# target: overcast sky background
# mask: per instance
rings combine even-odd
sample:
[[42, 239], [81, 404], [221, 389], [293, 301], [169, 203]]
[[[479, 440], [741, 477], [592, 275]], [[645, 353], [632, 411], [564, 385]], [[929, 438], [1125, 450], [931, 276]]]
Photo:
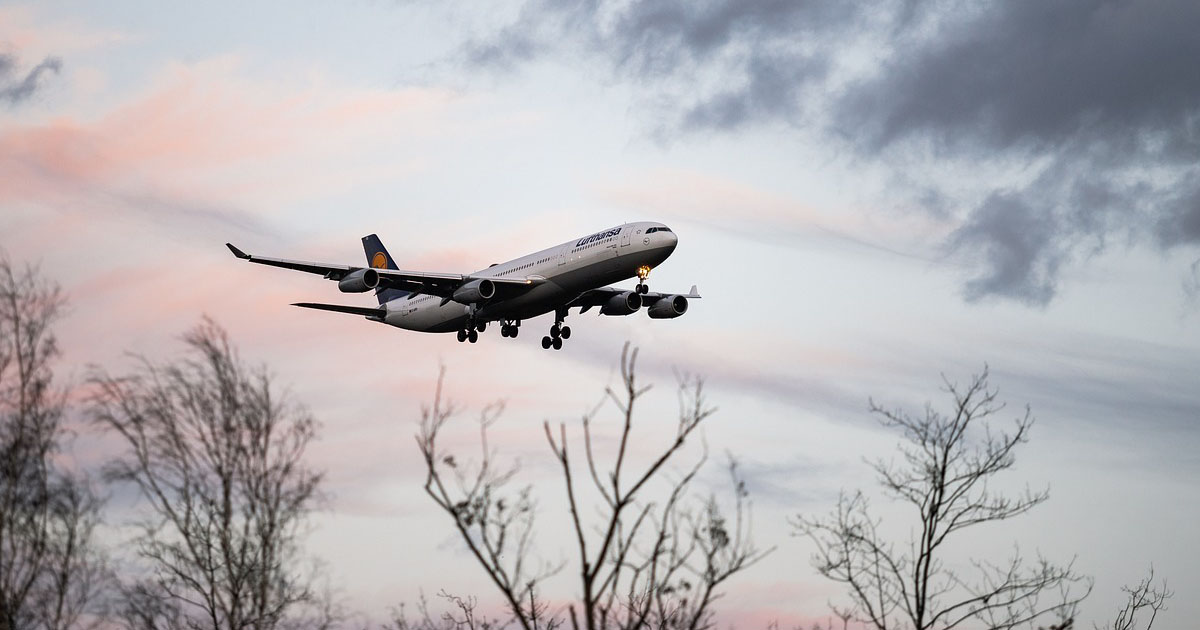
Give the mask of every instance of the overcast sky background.
[[[718, 411], [705, 432], [716, 461], [726, 448], [741, 459], [755, 503], [757, 541], [778, 551], [735, 581], [719, 605], [723, 619], [744, 628], [818, 620], [841, 593], [809, 568], [810, 544], [789, 536], [788, 515], [827, 512], [841, 488], [872, 487], [864, 457], [889, 457], [897, 440], [866, 414], [867, 398], [919, 412], [925, 400], [944, 406], [940, 375], [962, 382], [987, 364], [1013, 416], [1028, 402], [1038, 423], [1003, 484], [1051, 488], [1050, 502], [1011, 523], [981, 531], [959, 553], [1041, 552], [1097, 579], [1080, 627], [1114, 616], [1123, 584], [1138, 581], [1151, 563], [1177, 593], [1155, 628], [1189, 628], [1200, 613], [1200, 187], [1200, 4], [1184, 0], [1129, 2], [883, 2], [868, 10], [833, 1], [580, 2], [529, 0], [479, 7], [435, 2], [272, 3], [208, 2], [150, 11], [144, 3], [41, 3], [0, 5], [0, 245], [13, 260], [36, 262], [69, 292], [70, 312], [60, 325], [63, 379], [80, 382], [92, 363], [118, 373], [134, 366], [128, 352], [164, 360], [182, 351], [179, 335], [208, 313], [228, 329], [247, 360], [264, 363], [325, 424], [310, 461], [327, 471], [329, 500], [315, 518], [309, 546], [354, 609], [375, 620], [391, 605], [445, 588], [495, 601], [479, 571], [420, 489], [421, 469], [411, 435], [441, 364], [452, 396], [472, 409], [500, 397], [509, 405], [497, 439], [533, 480], [552, 470], [541, 421], [576, 422], [610, 384], [623, 341], [641, 347], [644, 377], [657, 383], [645, 422], [670, 423], [674, 369], [705, 375]], [[695, 282], [704, 296], [678, 321], [572, 315], [573, 338], [560, 353], [540, 350], [537, 319], [514, 341], [490, 329], [476, 346], [288, 306], [293, 301], [367, 302], [315, 277], [238, 263], [222, 245], [228, 240], [255, 254], [347, 263], [361, 261], [360, 236], [376, 231], [403, 268], [464, 273], [629, 220], [663, 220], [680, 235], [680, 247], [650, 279], [654, 289], [685, 291]], [[538, 486], [545, 557], [569, 557], [560, 487]], [[80, 466], [95, 467], [113, 454], [113, 440], [82, 427], [72, 451]], [[135, 501], [115, 491], [109, 512], [118, 524], [134, 517]], [[465, 449], [473, 438], [469, 414], [455, 437]], [[704, 479], [720, 489], [719, 460]]]

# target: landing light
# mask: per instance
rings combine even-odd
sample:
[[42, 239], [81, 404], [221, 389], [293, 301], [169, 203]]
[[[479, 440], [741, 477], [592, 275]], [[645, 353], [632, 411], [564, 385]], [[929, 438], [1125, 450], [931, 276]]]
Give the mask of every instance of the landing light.
[[637, 270], [637, 274], [640, 280], [645, 280], [651, 270], [651, 267], [647, 265], [641, 265]]

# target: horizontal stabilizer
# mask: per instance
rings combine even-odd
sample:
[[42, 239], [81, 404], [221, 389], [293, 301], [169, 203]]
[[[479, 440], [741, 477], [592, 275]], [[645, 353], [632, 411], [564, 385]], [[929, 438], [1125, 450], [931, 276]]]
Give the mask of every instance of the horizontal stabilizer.
[[294, 303], [293, 306], [335, 312], [351, 314], [383, 319], [387, 313], [386, 309], [378, 307], [362, 307], [332, 304], [310, 303]]

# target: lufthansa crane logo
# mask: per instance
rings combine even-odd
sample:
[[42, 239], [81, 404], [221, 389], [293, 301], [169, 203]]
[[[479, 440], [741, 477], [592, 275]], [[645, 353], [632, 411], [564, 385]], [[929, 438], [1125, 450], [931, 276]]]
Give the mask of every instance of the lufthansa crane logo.
[[383, 252], [377, 252], [373, 257], [371, 263], [372, 267], [382, 269], [387, 267], [387, 258]]

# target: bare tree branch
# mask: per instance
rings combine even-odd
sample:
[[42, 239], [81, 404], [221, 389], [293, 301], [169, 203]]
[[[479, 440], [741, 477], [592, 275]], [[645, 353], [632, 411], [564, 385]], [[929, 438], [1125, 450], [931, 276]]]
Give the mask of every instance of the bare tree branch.
[[1018, 550], [1004, 563], [975, 561], [973, 577], [949, 570], [942, 563], [943, 546], [952, 534], [976, 525], [1007, 520], [1024, 513], [1048, 499], [1048, 492], [1026, 490], [1012, 497], [990, 491], [988, 481], [1015, 465], [1014, 448], [1027, 440], [1033, 421], [1028, 407], [1015, 419], [1010, 432], [993, 432], [989, 420], [1005, 408], [987, 382], [987, 367], [964, 388], [943, 379], [953, 401], [952, 412], [944, 415], [927, 404], [923, 416], [914, 417], [901, 410], [889, 410], [871, 402], [870, 409], [885, 427], [898, 429], [907, 441], [900, 446], [902, 463], [877, 461], [871, 464], [886, 495], [914, 506], [917, 512], [916, 536], [909, 548], [898, 548], [879, 534], [880, 521], [871, 517], [867, 499], [860, 493], [840, 496], [836, 510], [828, 517], [798, 517], [792, 521], [796, 532], [811, 539], [817, 548], [813, 563], [824, 577], [847, 585], [852, 605], [840, 612], [879, 630], [904, 627], [946, 630], [977, 623], [1001, 630], [1028, 625], [1045, 616], [1072, 614], [1076, 604], [1090, 592], [1091, 582], [1073, 571], [1072, 563], [1060, 568], [1041, 557], [1027, 564]]
[[[1095, 625], [1098, 630], [1106, 629], [1115, 630], [1151, 630], [1159, 612], [1166, 609], [1165, 602], [1175, 594], [1167, 588], [1166, 580], [1161, 581], [1161, 586], [1154, 586], [1155, 571], [1152, 565], [1146, 577], [1133, 587], [1125, 586], [1121, 588], [1127, 595], [1127, 600], [1111, 624], [1103, 626]], [[1144, 628], [1138, 624], [1139, 619], [1145, 622]]]
[[223, 329], [207, 318], [184, 337], [192, 356], [162, 366], [142, 359], [139, 372], [120, 378], [101, 372], [92, 377], [91, 411], [95, 421], [123, 438], [128, 450], [123, 458], [111, 462], [106, 471], [111, 480], [132, 483], [140, 490], [151, 511], [138, 540], [138, 553], [148, 563], [154, 578], [126, 590], [146, 612], [124, 616], [171, 627], [252, 628], [259, 630], [287, 627], [302, 620], [307, 627], [327, 626], [337, 608], [316, 592], [300, 561], [299, 536], [307, 514], [316, 500], [321, 476], [304, 465], [303, 452], [316, 434], [317, 423], [306, 411], [277, 394], [265, 369], [250, 369], [241, 362]]
[[63, 423], [67, 391], [54, 385], [52, 364], [60, 352], [51, 328], [65, 307], [65, 298], [58, 286], [42, 278], [32, 266], [19, 271], [0, 253], [0, 629], [91, 627], [103, 621], [105, 612], [101, 596], [108, 577], [107, 561], [92, 537], [102, 504], [87, 478], [71, 474], [53, 461], [68, 436]]
[[[716, 499], [692, 500], [690, 486], [708, 457], [704, 453], [680, 473], [672, 475], [672, 466], [688, 441], [714, 410], [705, 404], [701, 379], [684, 379], [680, 386], [681, 410], [673, 436], [642, 463], [645, 442], [635, 437], [636, 402], [651, 389], [638, 384], [635, 374], [637, 353], [626, 346], [621, 358], [621, 385], [604, 393], [619, 415], [613, 453], [601, 453], [595, 438], [600, 407], [582, 418], [582, 447], [587, 473], [579, 478], [566, 424], [543, 423], [543, 433], [561, 472], [578, 565], [579, 597], [554, 614], [538, 594], [541, 583], [562, 567], [542, 564], [540, 570], [524, 573], [534, 552], [531, 545], [535, 511], [528, 486], [513, 494], [502, 489], [515, 475], [516, 467], [497, 468], [495, 455], [487, 446], [486, 428], [496, 421], [500, 408], [486, 407], [480, 417], [482, 453], [480, 461], [467, 464], [439, 449], [436, 438], [456, 409], [443, 399], [443, 372], [439, 377], [433, 404], [424, 408], [417, 441], [427, 466], [426, 490], [438, 506], [452, 516], [461, 538], [507, 602], [512, 619], [523, 628], [552, 628], [568, 622], [572, 628], [664, 628], [697, 629], [711, 627], [713, 603], [720, 597], [719, 588], [734, 575], [754, 564], [772, 550], [760, 550], [752, 544], [749, 494], [731, 458], [730, 472], [735, 494], [733, 516], [727, 516]], [[523, 541], [507, 557], [497, 552], [502, 543], [515, 537]], [[666, 489], [657, 501], [651, 486]], [[448, 482], [452, 478], [461, 480], [455, 488]]]
[[531, 570], [529, 566], [532, 549], [535, 503], [527, 486], [513, 493], [505, 488], [518, 470], [515, 465], [498, 470], [495, 455], [488, 442], [488, 429], [499, 417], [504, 405], [496, 404], [484, 408], [478, 420], [481, 450], [481, 456], [477, 464], [459, 461], [454, 455], [442, 452], [437, 440], [446, 423], [458, 409], [443, 397], [444, 368], [439, 374], [433, 403], [423, 408], [417, 443], [426, 464], [425, 491], [439, 507], [450, 515], [463, 541], [505, 599], [514, 620], [529, 630], [536, 627], [536, 620], [545, 614], [546, 605], [539, 600], [537, 586], [560, 568], [543, 563]]

